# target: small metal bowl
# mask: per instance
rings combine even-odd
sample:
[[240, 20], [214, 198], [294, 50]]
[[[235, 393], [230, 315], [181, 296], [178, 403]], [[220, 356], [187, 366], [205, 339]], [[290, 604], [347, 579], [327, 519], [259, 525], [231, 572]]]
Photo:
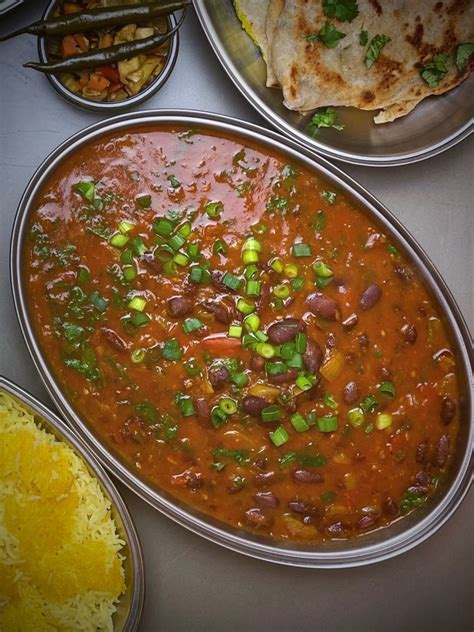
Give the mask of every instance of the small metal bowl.
[[77, 453], [85, 464], [91, 476], [98, 480], [102, 491], [112, 504], [112, 516], [115, 522], [119, 536], [126, 543], [123, 550], [126, 587], [126, 593], [120, 597], [116, 612], [113, 616], [114, 631], [119, 632], [137, 632], [144, 604], [145, 586], [144, 568], [141, 548], [137, 533], [131, 517], [125, 504], [115, 487], [101, 466], [91, 454], [86, 445], [52, 412], [33, 396], [4, 377], [0, 376], [0, 390], [5, 392], [33, 413], [35, 417], [39, 416], [43, 427], [60, 441], [65, 443]]
[[[472, 480], [474, 423], [474, 399], [471, 391], [472, 373], [471, 342], [469, 332], [457, 305], [442, 278], [420, 246], [393, 214], [357, 182], [326, 160], [292, 141], [264, 128], [228, 116], [185, 110], [151, 110], [126, 114], [96, 123], [73, 135], [52, 152], [38, 168], [26, 188], [19, 205], [12, 232], [10, 258], [11, 281], [16, 312], [23, 335], [32, 358], [46, 387], [57, 407], [91, 451], [113, 474], [140, 497], [172, 520], [205, 538], [227, 548], [260, 559], [288, 565], [318, 568], [352, 567], [374, 563], [408, 551], [436, 532], [452, 515], [467, 493]], [[233, 136], [284, 156], [291, 162], [304, 165], [331, 187], [339, 190], [368, 217], [377, 222], [390, 237], [390, 242], [403, 251], [412, 262], [443, 319], [458, 363], [461, 423], [454, 457], [444, 486], [423, 506], [388, 526], [349, 540], [337, 540], [311, 544], [278, 540], [246, 531], [219, 521], [179, 500], [152, 483], [123, 459], [111, 445], [105, 443], [92, 427], [86, 416], [80, 415], [52, 370], [47, 355], [34, 329], [28, 304], [28, 281], [25, 277], [24, 250], [28, 235], [28, 224], [39, 194], [49, 177], [81, 147], [104, 135], [132, 133], [145, 127], [160, 129], [161, 126], [184, 127]]]
[[[55, 90], [59, 94], [67, 101], [79, 107], [92, 111], [96, 111], [111, 114], [122, 112], [144, 102], [162, 88], [171, 74], [177, 59], [179, 47], [179, 30], [169, 39], [169, 48], [167, 57], [163, 67], [159, 75], [139, 93], [121, 101], [113, 102], [98, 102], [79, 96], [67, 88], [56, 75], [46, 73], [46, 77]], [[38, 52], [41, 63], [48, 63], [47, 37], [38, 37]], [[52, 0], [46, 9], [42, 17], [43, 20], [48, 19], [53, 13], [58, 3], [58, 0]], [[168, 30], [173, 29], [177, 23], [176, 17], [172, 14], [167, 16]]]

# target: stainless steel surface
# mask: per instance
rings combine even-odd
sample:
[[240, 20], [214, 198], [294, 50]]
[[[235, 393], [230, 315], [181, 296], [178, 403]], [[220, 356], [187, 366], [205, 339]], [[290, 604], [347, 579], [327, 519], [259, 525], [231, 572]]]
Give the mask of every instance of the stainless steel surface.
[[[233, 632], [239, 630], [362, 632], [467, 632], [473, 630], [472, 589], [474, 578], [472, 525], [474, 521], [474, 489], [450, 521], [431, 538], [403, 556], [370, 567], [332, 571], [286, 568], [252, 559], [227, 551], [181, 528], [119, 485], [135, 520], [144, 550], [147, 594], [140, 632]], [[7, 271], [10, 230], [17, 204], [28, 179], [47, 154], [75, 131], [101, 118], [99, 114], [72, 108], [51, 90], [44, 78], [21, 68], [21, 64], [36, 55], [35, 39], [24, 36], [1, 46], [0, 71], [6, 90], [0, 90], [0, 158], [2, 182], [0, 248], [0, 326], [0, 371], [21, 383], [46, 402], [50, 401], [25, 347], [15, 315]], [[379, 170], [353, 166], [344, 167], [396, 213], [430, 255], [450, 287], [472, 329], [474, 322], [472, 282], [472, 227], [474, 188], [472, 173], [474, 142], [471, 138], [446, 153], [414, 166]], [[176, 68], [166, 86], [146, 103], [147, 107], [189, 107], [224, 113], [262, 124], [263, 120], [240, 94], [217, 63], [195, 16], [190, 15], [182, 29], [180, 52]], [[39, 18], [46, 3], [29, 2], [1, 20], [0, 30], [4, 33]]]
[[[65, 99], [74, 105], [93, 111], [98, 111], [105, 115], [112, 115], [132, 108], [143, 103], [159, 90], [162, 88], [170, 76], [175, 65], [179, 49], [179, 32], [176, 32], [169, 41], [169, 51], [164, 65], [160, 73], [145, 89], [123, 101], [113, 102], [109, 103], [105, 102], [98, 102], [81, 97], [65, 87], [57, 76], [50, 74], [44, 75], [54, 89]], [[43, 37], [38, 37], [38, 55], [41, 62], [48, 63], [47, 46], [47, 38]], [[58, 0], [52, 0], [48, 5], [41, 19], [47, 19], [53, 12], [58, 3]], [[176, 26], [177, 21], [174, 15], [167, 16], [168, 26], [168, 31]]]
[[[262, 128], [227, 117], [202, 113], [157, 110], [149, 112], [126, 114], [93, 125], [69, 138], [45, 160], [34, 175], [21, 199], [12, 233], [10, 267], [15, 304], [21, 328], [32, 357], [55, 404], [97, 457], [125, 484], [142, 498], [176, 522], [222, 546], [262, 559], [279, 563], [318, 568], [332, 568], [361, 565], [383, 560], [406, 551], [433, 534], [452, 514], [466, 494], [471, 483], [474, 413], [470, 389], [472, 379], [468, 330], [456, 305], [443, 281], [419, 246], [390, 212], [358, 184], [324, 159], [313, 155], [296, 144]], [[244, 147], [247, 140], [281, 153], [293, 164], [302, 163], [327, 181], [330, 188], [344, 191], [346, 196], [375, 218], [391, 236], [390, 241], [408, 254], [445, 315], [446, 326], [451, 329], [452, 344], [457, 356], [462, 406], [460, 435], [456, 451], [456, 458], [444, 491], [420, 510], [386, 528], [349, 541], [336, 541], [313, 547], [287, 542], [278, 543], [267, 537], [253, 535], [219, 522], [177, 501], [138, 475], [91, 428], [86, 418], [78, 413], [48, 366], [48, 358], [35, 336], [28, 308], [28, 284], [22, 265], [30, 218], [36, 207], [38, 194], [55, 171], [80, 148], [105, 134], [115, 133], [119, 136], [147, 125], [158, 130], [161, 124], [220, 133], [229, 133], [240, 138]]]
[[1, 15], [20, 5], [23, 1], [24, 0], [0, 0], [0, 15]]
[[316, 138], [312, 138], [304, 131], [311, 115], [302, 116], [283, 107], [281, 90], [265, 87], [266, 70], [264, 62], [256, 46], [242, 28], [234, 10], [232, 0], [194, 0], [194, 5], [202, 26], [219, 60], [235, 84], [256, 110], [280, 131], [324, 156], [355, 164], [374, 166], [392, 166], [406, 164], [432, 157], [466, 138], [473, 131], [474, 102], [473, 98], [474, 76], [455, 89], [445, 95], [426, 99], [409, 115], [389, 124], [377, 125], [373, 122], [374, 112], [366, 112], [352, 108], [338, 108], [340, 123], [345, 124], [345, 130], [320, 130]]
[[103, 493], [112, 505], [112, 516], [115, 522], [119, 536], [125, 543], [122, 553], [125, 557], [124, 564], [126, 587], [126, 592], [120, 599], [114, 618], [114, 629], [121, 632], [135, 632], [138, 628], [141, 614], [143, 609], [145, 585], [144, 580], [144, 570], [141, 547], [131, 516], [124, 502], [106, 473], [95, 459], [90, 454], [85, 444], [70, 431], [66, 424], [40, 402], [30, 394], [5, 378], [0, 376], [0, 391], [6, 392], [36, 415], [40, 416], [43, 428], [73, 449], [76, 454], [83, 460], [89, 472], [99, 483]]

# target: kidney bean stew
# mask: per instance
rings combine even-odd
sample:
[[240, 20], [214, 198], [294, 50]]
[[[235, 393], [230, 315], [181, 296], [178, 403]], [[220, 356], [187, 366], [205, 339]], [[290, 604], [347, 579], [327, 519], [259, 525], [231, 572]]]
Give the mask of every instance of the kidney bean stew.
[[282, 539], [310, 541], [351, 537], [386, 525], [424, 504], [442, 483], [452, 455], [458, 429], [456, 362], [440, 314], [412, 265], [375, 222], [306, 168], [252, 142], [215, 132], [161, 126], [103, 137], [76, 151], [50, 177], [32, 214], [25, 254], [25, 281], [28, 287], [30, 315], [43, 351], [67, 398], [105, 443], [118, 452], [134, 472], [181, 500], [226, 523]]

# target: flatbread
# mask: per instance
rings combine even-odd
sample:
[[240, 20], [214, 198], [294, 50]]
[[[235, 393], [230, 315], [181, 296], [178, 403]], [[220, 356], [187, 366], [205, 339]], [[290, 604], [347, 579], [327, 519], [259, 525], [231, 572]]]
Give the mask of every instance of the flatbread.
[[[359, 14], [352, 22], [340, 22], [333, 18], [329, 20], [338, 30], [347, 34], [335, 48], [327, 48], [320, 42], [308, 43], [306, 35], [318, 32], [328, 19], [323, 12], [321, 0], [285, 0], [272, 41], [271, 60], [274, 73], [283, 90], [285, 107], [302, 112], [325, 106], [351, 106], [365, 110], [382, 110], [374, 119], [376, 123], [385, 123], [407, 114], [423, 99], [430, 95], [446, 93], [464, 80], [470, 75], [470, 64], [460, 73], [451, 59], [459, 43], [474, 42], [474, 0], [385, 0], [358, 0]], [[431, 87], [420, 77], [419, 69], [441, 51], [450, 55], [449, 71], [436, 87]], [[359, 33], [366, 29], [370, 41], [375, 34], [385, 34], [391, 38], [369, 70], [365, 64], [365, 48], [359, 42]]]
[[[277, 87], [280, 86], [273, 70], [273, 43], [275, 35], [278, 37], [277, 28], [280, 16], [285, 4], [285, 0], [270, 0], [268, 3], [268, 8], [266, 16], [266, 23], [267, 57], [267, 81], [266, 83], [267, 87]], [[275, 51], [278, 53], [278, 46]]]
[[234, 5], [237, 16], [241, 22], [243, 28], [261, 51], [264, 61], [267, 63], [268, 56], [266, 30], [266, 18], [270, 0], [234, 0]]

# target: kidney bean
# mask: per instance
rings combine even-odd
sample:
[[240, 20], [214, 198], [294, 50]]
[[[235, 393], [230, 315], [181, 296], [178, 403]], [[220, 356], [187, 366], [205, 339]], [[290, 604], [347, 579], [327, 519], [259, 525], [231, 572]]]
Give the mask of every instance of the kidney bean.
[[244, 397], [242, 401], [242, 407], [244, 412], [254, 417], [259, 417], [262, 411], [267, 405], [267, 400], [262, 397], [250, 395]]
[[196, 413], [199, 420], [205, 422], [210, 422], [211, 416], [211, 406], [207, 399], [203, 397], [198, 397], [195, 401]]
[[324, 353], [319, 344], [312, 339], [308, 339], [307, 342], [306, 349], [303, 355], [303, 361], [304, 365], [308, 372], [314, 374], [318, 373], [323, 362], [324, 358]]
[[270, 472], [258, 473], [254, 475], [254, 483], [256, 487], [265, 487], [271, 484], [275, 481], [277, 477], [275, 471], [268, 471]]
[[224, 277], [225, 272], [217, 269], [215, 269], [211, 271], [211, 280], [214, 287], [218, 290], [224, 292], [228, 292], [229, 290], [226, 285], [222, 282], [222, 278]]
[[398, 505], [391, 499], [393, 498], [388, 497], [382, 504], [382, 510], [384, 514], [392, 518], [396, 518], [399, 514], [399, 510]]
[[202, 306], [205, 310], [213, 314], [216, 320], [222, 324], [228, 325], [234, 320], [236, 311], [234, 305], [222, 300], [218, 301], [208, 301], [203, 303]]
[[429, 474], [425, 471], [421, 470], [415, 475], [415, 479], [417, 483], [423, 487], [424, 487], [428, 486], [430, 482], [430, 478]]
[[298, 370], [291, 368], [287, 372], [276, 375], [268, 376], [269, 382], [273, 384], [282, 384], [290, 382], [294, 382], [298, 376]]
[[297, 470], [292, 473], [293, 480], [298, 483], [305, 484], [321, 483], [324, 482], [324, 477], [320, 474], [316, 472], [310, 472], [312, 471], [301, 469], [303, 470]]
[[254, 497], [257, 504], [262, 508], [269, 508], [269, 509], [278, 507], [280, 503], [279, 499], [273, 492], [269, 491], [267, 492], [258, 492]]
[[357, 524], [357, 528], [360, 530], [365, 530], [370, 528], [375, 525], [376, 519], [374, 516], [368, 515], [366, 515], [361, 518], [360, 519]]
[[360, 300], [360, 305], [363, 310], [367, 310], [372, 308], [380, 299], [382, 295], [382, 292], [378, 284], [374, 283], [370, 283], [367, 287], [362, 294]]
[[415, 344], [415, 343], [417, 339], [417, 331], [414, 325], [412, 324], [406, 324], [402, 326], [401, 331], [404, 341], [409, 344]]
[[358, 318], [357, 314], [353, 313], [345, 319], [341, 324], [344, 330], [347, 331], [351, 331], [358, 323]]
[[338, 537], [338, 536], [342, 537], [346, 534], [348, 530], [346, 526], [341, 521], [337, 521], [337, 522], [330, 524], [326, 529], [327, 534], [332, 537]]
[[265, 470], [267, 467], [267, 462], [265, 459], [261, 458], [257, 458], [254, 462], [255, 467], [260, 468], [258, 469]]
[[156, 259], [153, 253], [147, 252], [140, 257], [140, 261], [147, 269], [156, 274], [161, 273], [163, 266], [162, 262], [158, 259]]
[[286, 319], [273, 323], [266, 331], [270, 344], [279, 345], [293, 340], [299, 332], [303, 331], [304, 328], [302, 322], [294, 318], [286, 318]]
[[186, 297], [182, 296], [175, 296], [168, 299], [166, 304], [167, 310], [169, 315], [174, 318], [178, 318], [186, 316], [192, 313], [193, 309], [193, 301]]
[[268, 528], [272, 526], [273, 522], [273, 518], [258, 508], [253, 508], [245, 511], [245, 521], [247, 525], [253, 528], [257, 529], [264, 528]]
[[412, 279], [412, 273], [408, 268], [400, 266], [398, 266], [394, 268], [395, 272], [400, 279], [401, 280], [406, 283], [410, 283]]
[[427, 441], [422, 441], [417, 446], [415, 459], [417, 463], [424, 463], [427, 451], [428, 446]]
[[449, 445], [450, 441], [448, 435], [443, 435], [439, 440], [436, 448], [435, 457], [435, 462], [438, 467], [443, 467], [445, 464], [449, 454]]
[[125, 342], [113, 329], [107, 328], [101, 328], [101, 335], [111, 347], [118, 351], [126, 351], [129, 347], [128, 343]]
[[187, 477], [186, 482], [186, 486], [194, 491], [202, 487], [204, 482], [203, 478], [201, 473], [197, 472], [196, 473], [192, 473]]
[[229, 379], [229, 372], [225, 366], [217, 366], [211, 367], [208, 371], [208, 379], [212, 386], [216, 389], [222, 388]]
[[310, 516], [315, 516], [320, 515], [320, 510], [316, 506], [308, 504], [302, 501], [295, 500], [288, 502], [288, 508], [293, 512], [299, 514]]
[[264, 358], [256, 354], [251, 354], [250, 360], [249, 365], [250, 363], [250, 368], [254, 371], [263, 371], [263, 370], [265, 366], [265, 362]]
[[339, 312], [339, 308], [338, 303], [334, 299], [330, 298], [319, 292], [315, 292], [308, 295], [305, 302], [308, 307], [315, 315], [327, 320], [333, 321], [337, 319]]
[[441, 423], [444, 425], [448, 425], [453, 419], [455, 415], [456, 411], [456, 402], [451, 398], [446, 395], [443, 399], [441, 407]]
[[343, 390], [343, 399], [344, 403], [349, 404], [349, 405], [355, 403], [360, 397], [360, 389], [356, 381], [352, 381], [347, 383]]

